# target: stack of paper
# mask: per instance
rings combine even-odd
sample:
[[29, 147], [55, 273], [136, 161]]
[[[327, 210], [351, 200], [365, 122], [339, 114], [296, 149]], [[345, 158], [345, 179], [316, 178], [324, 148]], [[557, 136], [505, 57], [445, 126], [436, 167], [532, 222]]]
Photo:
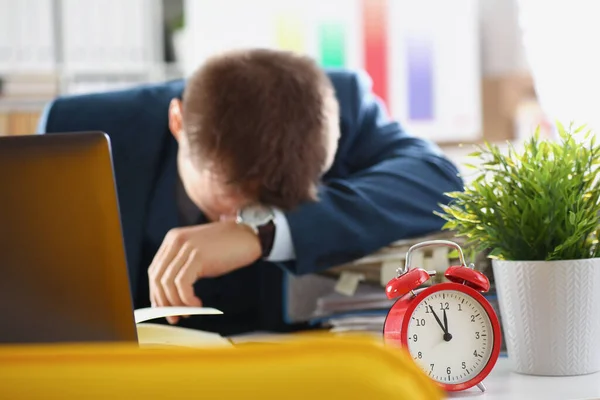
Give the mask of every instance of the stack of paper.
[[382, 288], [365, 284], [360, 286], [357, 291], [353, 296], [348, 296], [335, 293], [319, 298], [317, 302], [317, 307], [315, 311], [315, 317], [331, 316], [336, 314], [345, 313], [353, 313], [365, 311], [380, 310], [388, 310], [392, 305], [394, 301], [387, 298]]
[[[452, 232], [443, 231], [435, 234], [420, 237], [397, 241], [367, 256], [346, 264], [329, 269], [324, 274], [331, 276], [338, 276], [345, 272], [351, 272], [363, 275], [366, 282], [378, 284], [383, 287], [396, 275], [398, 269], [404, 267], [407, 253], [413, 245], [430, 240], [450, 240], [462, 246], [464, 240], [456, 237]], [[411, 253], [411, 267], [439, 271], [438, 275], [428, 283], [438, 283], [443, 281], [443, 272], [451, 265], [461, 264], [452, 248], [444, 246], [432, 246], [419, 249]]]
[[387, 298], [383, 289], [378, 285], [374, 285], [366, 283], [359, 286], [355, 294], [350, 296], [338, 293], [333, 293], [318, 299], [313, 321], [313, 323], [328, 328], [333, 332], [337, 333], [350, 332], [374, 332], [378, 334], [382, 332], [385, 316], [395, 301]]
[[[488, 275], [492, 284], [492, 289], [490, 295], [494, 296], [493, 278], [490, 263], [485, 254], [472, 254], [464, 245], [464, 238], [458, 238], [451, 232], [443, 231], [430, 235], [397, 241], [374, 253], [350, 263], [330, 269], [322, 274], [337, 281], [330, 291], [316, 299], [313, 316], [313, 324], [328, 327], [335, 332], [344, 332], [357, 331], [382, 333], [386, 314], [397, 299], [389, 300], [385, 293], [385, 285], [398, 274], [397, 269], [404, 267], [407, 253], [413, 245], [430, 240], [448, 240], [456, 243], [462, 248], [467, 264], [474, 260], [476, 268]], [[461, 264], [457, 251], [447, 246], [430, 246], [411, 252], [411, 268], [422, 268], [429, 271], [435, 270], [437, 275], [425, 283], [423, 287], [447, 281], [443, 274], [449, 266]]]
[[[412, 246], [419, 243], [432, 240], [447, 240], [458, 244], [462, 250], [467, 264], [473, 262], [476, 269], [487, 275], [493, 288], [494, 284], [491, 263], [485, 252], [475, 253], [467, 247], [463, 237], [458, 237], [451, 231], [442, 231], [430, 235], [397, 241], [373, 253], [349, 263], [337, 266], [324, 271], [322, 275], [333, 277], [339, 277], [345, 273], [353, 273], [363, 276], [363, 281], [385, 287], [389, 280], [397, 276], [397, 270], [404, 267], [407, 253]], [[435, 270], [438, 274], [428, 281], [425, 286], [446, 281], [444, 273], [449, 266], [461, 264], [457, 251], [451, 247], [443, 246], [428, 246], [411, 252], [411, 268], [422, 268], [429, 271]]]
[[363, 332], [370, 332], [382, 334], [386, 316], [374, 314], [375, 315], [363, 315], [332, 318], [328, 321], [331, 327], [330, 331], [337, 333], [350, 332], [354, 332], [358, 331]]

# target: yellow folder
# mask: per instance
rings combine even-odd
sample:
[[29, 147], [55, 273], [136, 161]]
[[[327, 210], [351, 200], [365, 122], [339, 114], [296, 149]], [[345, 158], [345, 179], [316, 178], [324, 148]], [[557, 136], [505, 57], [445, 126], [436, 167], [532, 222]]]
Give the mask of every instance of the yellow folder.
[[300, 336], [291, 340], [257, 345], [249, 344], [229, 347], [213, 346], [202, 348], [164, 347], [151, 348], [116, 344], [84, 344], [0, 346], [0, 398], [13, 400], [26, 399], [206, 399], [357, 399], [397, 399], [426, 400], [443, 398], [444, 394], [402, 350], [386, 347], [370, 337], [354, 336], [346, 337], [319, 335], [315, 336]]

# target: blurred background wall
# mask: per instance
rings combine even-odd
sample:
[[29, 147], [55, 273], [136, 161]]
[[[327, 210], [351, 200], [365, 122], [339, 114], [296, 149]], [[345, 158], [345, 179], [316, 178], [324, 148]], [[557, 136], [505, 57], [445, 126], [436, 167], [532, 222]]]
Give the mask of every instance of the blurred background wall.
[[186, 77], [209, 55], [224, 49], [247, 46], [276, 47], [307, 53], [325, 67], [363, 68], [373, 79], [374, 90], [384, 101], [390, 113], [415, 134], [432, 139], [448, 149], [456, 149], [456, 144], [478, 142], [484, 139], [495, 141], [516, 140], [545, 118], [539, 106], [524, 48], [517, 0], [280, 0], [0, 0], [0, 135], [33, 133], [43, 105], [55, 96], [115, 89], [139, 84]]

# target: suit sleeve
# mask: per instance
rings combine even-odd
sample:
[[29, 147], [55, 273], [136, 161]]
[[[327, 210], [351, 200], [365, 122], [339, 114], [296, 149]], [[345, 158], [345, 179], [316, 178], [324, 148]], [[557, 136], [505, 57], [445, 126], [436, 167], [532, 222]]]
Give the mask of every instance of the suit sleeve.
[[352, 120], [349, 129], [355, 130], [353, 139], [343, 159], [351, 165], [351, 174], [344, 179], [332, 179], [325, 181], [320, 188], [319, 201], [305, 204], [293, 211], [286, 214], [296, 255], [295, 260], [279, 264], [285, 269], [297, 275], [316, 272], [360, 258], [398, 240], [425, 234], [440, 230], [444, 221], [433, 213], [439, 209], [439, 203], [447, 203], [449, 199], [443, 193], [463, 189], [456, 167], [443, 155], [437, 146], [428, 141], [411, 136], [403, 131], [399, 123], [389, 120], [379, 99], [370, 92], [370, 78], [364, 75], [353, 75]]

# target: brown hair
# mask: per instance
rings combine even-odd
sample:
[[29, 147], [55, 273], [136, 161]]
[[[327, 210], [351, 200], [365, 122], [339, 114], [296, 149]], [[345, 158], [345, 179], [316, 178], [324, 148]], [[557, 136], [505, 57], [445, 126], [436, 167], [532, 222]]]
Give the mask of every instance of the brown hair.
[[214, 165], [247, 195], [266, 204], [289, 210], [302, 202], [316, 199], [316, 188], [322, 174], [329, 166], [332, 150], [339, 134], [333, 128], [332, 117], [338, 124], [337, 105], [331, 84], [327, 76], [312, 59], [291, 52], [263, 49], [253, 49], [228, 52], [211, 58], [189, 78], [183, 97], [183, 126], [192, 156], [205, 168], [207, 163]]

